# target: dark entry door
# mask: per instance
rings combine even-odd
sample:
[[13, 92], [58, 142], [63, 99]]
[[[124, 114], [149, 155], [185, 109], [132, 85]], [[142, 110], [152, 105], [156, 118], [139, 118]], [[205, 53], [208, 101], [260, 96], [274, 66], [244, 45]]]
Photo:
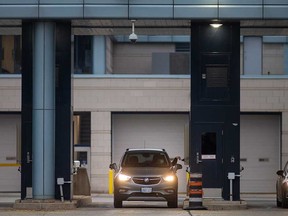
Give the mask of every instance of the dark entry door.
[[195, 134], [196, 146], [197, 164], [198, 162], [202, 169], [203, 179], [203, 188], [223, 188], [222, 182], [223, 174], [223, 156], [222, 136], [223, 132], [222, 128], [222, 124], [218, 123], [202, 123], [200, 124], [196, 124], [197, 129]]

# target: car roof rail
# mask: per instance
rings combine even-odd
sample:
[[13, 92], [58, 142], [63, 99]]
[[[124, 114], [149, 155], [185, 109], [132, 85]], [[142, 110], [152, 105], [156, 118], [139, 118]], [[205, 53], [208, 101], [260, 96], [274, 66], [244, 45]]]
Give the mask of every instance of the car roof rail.
[[142, 149], [134, 148], [126, 148], [126, 153], [127, 151], [136, 150], [160, 150], [165, 152], [167, 151], [163, 148], [146, 148], [148, 149], [144, 148]]

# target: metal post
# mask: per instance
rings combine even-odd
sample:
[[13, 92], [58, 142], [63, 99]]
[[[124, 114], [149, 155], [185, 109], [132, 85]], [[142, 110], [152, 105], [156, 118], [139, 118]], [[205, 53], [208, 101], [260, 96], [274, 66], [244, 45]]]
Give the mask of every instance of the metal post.
[[233, 201], [233, 179], [230, 179], [230, 201]]
[[230, 182], [230, 201], [233, 201], [233, 179], [234, 181], [236, 177], [241, 177], [241, 176], [239, 173], [238, 175], [233, 172], [228, 172], [228, 176], [227, 176]]

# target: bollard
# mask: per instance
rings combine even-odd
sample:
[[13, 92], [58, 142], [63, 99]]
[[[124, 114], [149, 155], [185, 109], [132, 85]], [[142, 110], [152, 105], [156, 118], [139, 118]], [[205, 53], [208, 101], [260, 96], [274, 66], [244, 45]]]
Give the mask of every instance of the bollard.
[[108, 190], [109, 194], [113, 194], [114, 189], [113, 187], [114, 173], [114, 172], [111, 168], [109, 171], [109, 181], [108, 179], [109, 183], [108, 182], [109, 187], [108, 185]]

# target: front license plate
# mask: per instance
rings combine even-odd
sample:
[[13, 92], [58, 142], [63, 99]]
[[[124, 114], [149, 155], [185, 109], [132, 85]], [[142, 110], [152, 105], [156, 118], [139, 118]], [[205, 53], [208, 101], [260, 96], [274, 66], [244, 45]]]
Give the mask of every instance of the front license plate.
[[152, 192], [152, 188], [141, 188], [141, 192], [144, 193], [151, 193]]

